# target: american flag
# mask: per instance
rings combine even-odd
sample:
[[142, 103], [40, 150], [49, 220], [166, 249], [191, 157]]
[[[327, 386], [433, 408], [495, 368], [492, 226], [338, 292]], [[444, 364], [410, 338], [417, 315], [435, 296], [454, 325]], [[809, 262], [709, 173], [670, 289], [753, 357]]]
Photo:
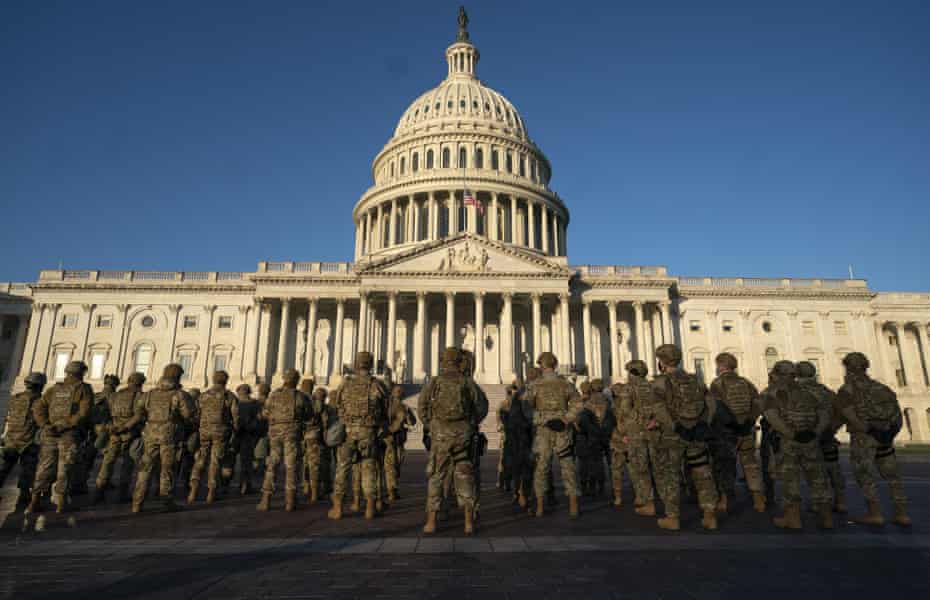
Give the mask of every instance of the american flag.
[[482, 203], [476, 200], [470, 191], [466, 187], [464, 190], [464, 206], [475, 206], [478, 212], [478, 214], [483, 215], [484, 213], [484, 207]]

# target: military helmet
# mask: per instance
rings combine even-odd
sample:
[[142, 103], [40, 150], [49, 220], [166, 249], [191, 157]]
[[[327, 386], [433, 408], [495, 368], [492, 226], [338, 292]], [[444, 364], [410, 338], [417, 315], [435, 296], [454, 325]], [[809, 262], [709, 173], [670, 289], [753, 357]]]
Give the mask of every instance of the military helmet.
[[604, 384], [603, 380], [599, 378], [595, 378], [590, 381], [591, 391], [594, 392], [602, 392], [604, 389]]
[[848, 370], [856, 372], [864, 372], [869, 368], [870, 363], [867, 357], [862, 352], [852, 352], [843, 357], [843, 364]]
[[591, 383], [588, 381], [586, 381], [581, 383], [580, 388], [582, 395], [587, 395], [590, 393], [591, 389]]
[[356, 370], [370, 370], [373, 365], [373, 356], [370, 352], [366, 351], [360, 351], [356, 354], [354, 366]]
[[296, 369], [290, 368], [284, 371], [283, 376], [283, 382], [289, 385], [292, 385], [296, 387], [300, 379], [300, 373]]
[[794, 363], [786, 360], [782, 360], [775, 363], [772, 369], [772, 374], [777, 377], [784, 378], [792, 378], [797, 376], [798, 372]]
[[679, 365], [682, 359], [682, 352], [678, 347], [672, 344], [663, 344], [656, 349], [655, 354], [657, 358], [662, 364], [671, 365]]
[[738, 366], [738, 361], [736, 357], [732, 354], [728, 352], [722, 352], [716, 356], [715, 360], [716, 364], [730, 370], [736, 370]]
[[114, 374], [110, 374], [105, 376], [103, 382], [105, 386], [110, 385], [114, 387], [119, 386], [120, 380], [118, 376]]
[[65, 368], [65, 373], [69, 375], [73, 375], [77, 376], [82, 375], [88, 370], [87, 364], [82, 361], [70, 361]]
[[626, 371], [631, 374], [640, 377], [646, 377], [648, 374], [648, 367], [645, 361], [637, 359], [628, 362], [625, 366]]
[[801, 361], [796, 364], [797, 377], [806, 378], [812, 378], [816, 376], [817, 371], [815, 366], [812, 362], [808, 361]]
[[236, 395], [251, 395], [251, 387], [248, 383], [244, 383], [237, 386], [236, 391]]
[[461, 351], [455, 347], [448, 347], [444, 349], [440, 358], [440, 364], [447, 366], [454, 366], [458, 367], [461, 360]]
[[540, 354], [537, 360], [537, 364], [541, 367], [545, 369], [554, 369], [558, 364], [556, 356], [551, 352], [546, 351]]
[[229, 377], [228, 373], [223, 370], [214, 371], [212, 378], [212, 383], [215, 385], [225, 385], [228, 383]]
[[145, 375], [139, 372], [133, 372], [128, 378], [127, 383], [130, 385], [136, 385], [140, 386], [144, 384], [146, 380]]
[[316, 398], [318, 397], [322, 399], [326, 398], [328, 394], [326, 388], [320, 387], [316, 387], [312, 393], [312, 397]]
[[175, 363], [171, 363], [166, 366], [163, 370], [162, 377], [174, 380], [180, 380], [184, 373], [183, 367], [179, 364]]
[[45, 386], [47, 382], [47, 378], [45, 374], [40, 372], [30, 372], [26, 377], [23, 382], [27, 385], [38, 386], [40, 387]]
[[312, 394], [314, 387], [314, 380], [311, 378], [304, 378], [300, 383], [299, 389], [306, 394]]

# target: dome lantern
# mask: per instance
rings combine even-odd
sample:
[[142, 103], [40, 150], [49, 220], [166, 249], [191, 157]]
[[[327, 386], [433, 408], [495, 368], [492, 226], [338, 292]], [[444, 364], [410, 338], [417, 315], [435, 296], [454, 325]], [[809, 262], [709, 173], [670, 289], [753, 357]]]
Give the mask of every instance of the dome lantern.
[[460, 6], [458, 18], [458, 30], [456, 42], [449, 46], [446, 51], [446, 56], [448, 64], [448, 77], [454, 77], [475, 78], [476, 67], [480, 54], [475, 46], [471, 44], [467, 27], [469, 20], [464, 8]]

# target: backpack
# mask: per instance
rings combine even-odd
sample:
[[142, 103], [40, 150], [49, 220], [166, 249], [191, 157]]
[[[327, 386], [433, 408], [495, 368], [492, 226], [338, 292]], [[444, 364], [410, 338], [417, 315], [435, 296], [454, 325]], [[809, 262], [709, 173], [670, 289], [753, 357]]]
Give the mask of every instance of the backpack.
[[703, 389], [697, 378], [692, 375], [678, 371], [668, 375], [667, 379], [669, 388], [672, 396], [669, 408], [672, 415], [676, 420], [680, 419], [686, 422], [694, 422], [698, 420], [704, 415], [706, 407]]
[[454, 422], [466, 420], [470, 416], [466, 403], [470, 393], [466, 378], [462, 376], [457, 377], [443, 375], [435, 379], [431, 397], [431, 413], [433, 418], [445, 422]]

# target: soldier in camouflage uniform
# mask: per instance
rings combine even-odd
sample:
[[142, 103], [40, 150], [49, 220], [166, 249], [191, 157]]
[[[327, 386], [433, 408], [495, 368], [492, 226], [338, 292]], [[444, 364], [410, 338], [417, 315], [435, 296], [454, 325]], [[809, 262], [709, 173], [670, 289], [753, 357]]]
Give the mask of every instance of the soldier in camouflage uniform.
[[247, 384], [241, 384], [236, 389], [239, 414], [239, 432], [237, 438], [237, 451], [239, 467], [239, 489], [240, 495], [252, 494], [254, 458], [254, 452], [261, 427], [261, 404], [251, 396], [251, 387]]
[[893, 523], [908, 528], [912, 523], [906, 509], [907, 502], [894, 451], [894, 439], [902, 426], [902, 414], [895, 393], [885, 385], [870, 378], [866, 373], [870, 363], [863, 353], [853, 352], [844, 357], [843, 362], [846, 369], [845, 383], [838, 391], [837, 403], [851, 436], [850, 457], [855, 478], [865, 498], [868, 508], [867, 514], [854, 520], [859, 523], [880, 526], [884, 524], [874, 473], [875, 469], [887, 483], [894, 505]]
[[201, 477], [207, 468], [207, 489], [206, 504], [215, 502], [217, 488], [221, 482], [221, 470], [230, 439], [239, 429], [239, 418], [238, 397], [226, 388], [229, 377], [225, 371], [215, 371], [212, 377], [212, 385], [207, 391], [202, 393], [199, 399], [199, 445], [190, 479], [190, 489], [187, 499], [188, 504], [193, 504], [196, 500]]
[[324, 445], [322, 440], [323, 432], [323, 414], [325, 406], [326, 390], [322, 388], [312, 390], [313, 380], [305, 379], [301, 385], [301, 391], [307, 394], [307, 388], [311, 389], [309, 396], [311, 400], [312, 408], [311, 416], [304, 429], [303, 438], [303, 465], [302, 469], [303, 483], [303, 492], [307, 497], [309, 504], [314, 504], [319, 500], [321, 483], [320, 470]]
[[32, 372], [24, 380], [26, 390], [13, 396], [10, 400], [3, 428], [2, 443], [2, 463], [0, 463], [0, 488], [2, 488], [8, 475], [18, 463], [20, 467], [18, 483], [19, 493], [18, 504], [27, 504], [30, 500], [30, 491], [35, 477], [38, 454], [38, 447], [36, 441], [38, 430], [33, 414], [33, 406], [41, 398], [43, 389], [47, 381], [44, 373]]
[[186, 402], [191, 415], [189, 419], [182, 421], [175, 429], [175, 440], [176, 450], [175, 455], [177, 476], [176, 480], [181, 482], [187, 494], [189, 490], [190, 477], [199, 445], [199, 399], [202, 391], [198, 388], [192, 388], [183, 396]]
[[88, 365], [81, 361], [72, 361], [65, 368], [66, 377], [63, 382], [58, 382], [46, 391], [33, 405], [33, 416], [36, 424], [41, 431], [41, 443], [38, 466], [29, 511], [36, 512], [40, 509], [43, 495], [47, 495], [54, 479], [52, 498], [58, 513], [64, 512], [74, 463], [76, 459], [81, 435], [80, 428], [85, 427], [93, 401], [93, 390], [83, 380]]
[[294, 369], [289, 369], [284, 372], [282, 386], [273, 392], [264, 403], [262, 414], [268, 425], [268, 436], [270, 449], [262, 489], [262, 498], [256, 509], [260, 511], [269, 511], [271, 498], [275, 490], [275, 473], [278, 465], [283, 461], [285, 469], [285, 511], [293, 511], [296, 507], [297, 480], [299, 471], [299, 447], [303, 426], [312, 417], [312, 405], [309, 397], [297, 389], [300, 378], [299, 372]]
[[165, 510], [178, 510], [174, 500], [174, 474], [177, 430], [183, 427], [194, 417], [190, 396], [181, 388], [180, 379], [184, 372], [179, 364], [169, 364], [165, 368], [156, 388], [142, 394], [136, 405], [135, 414], [123, 427], [127, 431], [144, 424], [142, 436], [144, 441], [144, 450], [138, 472], [132, 503], [132, 513], [141, 512], [148, 491], [150, 478], [155, 467], [159, 465], [159, 494]]
[[342, 505], [347, 478], [354, 464], [361, 463], [361, 482], [366, 501], [365, 519], [374, 519], [376, 512], [376, 497], [378, 492], [377, 463], [379, 462], [377, 436], [387, 423], [387, 411], [388, 391], [384, 383], [371, 374], [373, 359], [371, 353], [362, 351], [357, 353], [355, 361], [355, 373], [347, 375], [334, 395], [333, 404], [346, 428], [346, 440], [337, 450], [337, 465], [332, 498], [333, 506], [328, 514], [329, 518], [337, 520], [342, 518]]
[[758, 391], [750, 381], [738, 375], [736, 371], [738, 364], [736, 357], [729, 353], [721, 353], [715, 359], [717, 375], [710, 388], [710, 393], [716, 405], [715, 434], [711, 447], [714, 464], [714, 472], [719, 492], [717, 512], [727, 513], [729, 501], [735, 493], [737, 459], [743, 470], [747, 485], [752, 495], [754, 511], [765, 512], [766, 502], [761, 471], [756, 454], [754, 428], [761, 412]]
[[576, 425], [581, 407], [581, 397], [570, 383], [555, 373], [557, 358], [550, 352], [543, 352], [537, 361], [542, 370], [542, 375], [528, 386], [523, 407], [534, 426], [533, 452], [535, 461], [534, 478], [534, 489], [536, 496], [536, 517], [543, 517], [545, 512], [545, 498], [554, 454], [559, 462], [561, 478], [569, 501], [569, 512], [571, 519], [579, 516], [578, 489], [576, 477], [576, 466], [573, 449], [572, 429]]
[[659, 430], [653, 461], [657, 486], [665, 507], [666, 516], [658, 520], [659, 528], [670, 530], [680, 530], [680, 498], [683, 458], [697, 492], [698, 502], [703, 512], [702, 525], [707, 530], [717, 530], [715, 509], [718, 501], [717, 492], [710, 464], [710, 458], [706, 440], [709, 436], [712, 407], [708, 405], [706, 386], [696, 377], [680, 369], [682, 356], [680, 349], [670, 344], [664, 344], [655, 351], [662, 372], [653, 379], [652, 388], [654, 399], [651, 408], [653, 417], [646, 430]]
[[266, 461], [270, 451], [268, 436], [268, 427], [267, 422], [262, 415], [264, 406], [271, 392], [270, 385], [266, 383], [259, 383], [256, 387], [256, 400], [259, 406], [259, 426], [254, 453], [253, 470], [257, 473], [264, 475]]
[[778, 528], [801, 529], [801, 475], [806, 481], [811, 501], [819, 516], [819, 526], [826, 529], [833, 529], [832, 508], [832, 499], [821, 461], [819, 438], [829, 426], [829, 418], [825, 419], [818, 398], [800, 386], [795, 380], [797, 373], [795, 365], [789, 361], [778, 361], [773, 368], [770, 386], [761, 393], [760, 400], [765, 416], [778, 436], [776, 443], [779, 480], [781, 480], [784, 499], [784, 514], [772, 520]]
[[532, 496], [533, 482], [532, 431], [532, 421], [527, 418], [522, 406], [525, 389], [522, 381], [517, 381], [513, 386], [513, 390], [509, 397], [509, 404], [507, 408], [505, 425], [507, 432], [507, 444], [505, 448], [507, 469], [511, 478], [514, 491], [514, 500], [521, 509], [526, 509]]
[[834, 501], [833, 512], [846, 513], [845, 489], [846, 483], [839, 461], [839, 442], [835, 437], [837, 432], [845, 423], [838, 405], [838, 399], [836, 394], [826, 386], [817, 381], [816, 376], [817, 372], [814, 364], [808, 361], [800, 361], [796, 366], [798, 375], [797, 380], [800, 386], [817, 396], [821, 404], [821, 412], [830, 419], [830, 425], [823, 433], [820, 439], [820, 444], [823, 461], [828, 480], [832, 487]]
[[116, 461], [122, 459], [119, 474], [119, 502], [127, 502], [131, 500], [130, 488], [134, 462], [130, 455], [130, 446], [139, 434], [138, 428], [126, 429], [125, 425], [134, 417], [137, 402], [142, 393], [142, 386], [146, 379], [143, 374], [138, 372], [130, 375], [126, 387], [112, 395], [108, 400], [109, 410], [109, 420], [106, 426], [108, 441], [95, 484], [95, 493], [93, 501], [95, 504], [103, 501], [105, 492], [110, 483]]
[[[577, 444], [587, 446], [579, 455], [583, 455], [586, 463], [582, 468], [585, 475], [582, 488], [588, 495], [599, 496], [603, 494], [606, 477], [605, 458], [610, 447], [610, 440], [617, 424], [616, 416], [604, 391], [603, 380], [595, 379], [590, 382], [589, 396], [583, 401], [583, 408], [579, 417], [579, 428], [580, 434]], [[613, 470], [613, 461], [617, 456], [611, 456], [611, 467]]]
[[383, 438], [385, 446], [382, 469], [386, 491], [386, 499], [389, 504], [393, 503], [398, 497], [397, 491], [404, 444], [406, 440], [406, 424], [408, 417], [408, 410], [403, 402], [404, 394], [403, 387], [398, 385], [393, 387], [388, 408], [388, 428]]
[[444, 481], [451, 471], [454, 475], [454, 486], [458, 501], [464, 511], [464, 531], [467, 536], [473, 534], [475, 527], [474, 521], [477, 499], [473, 457], [475, 438], [478, 427], [487, 414], [487, 404], [481, 405], [481, 400], [475, 386], [462, 371], [461, 352], [455, 348], [447, 348], [442, 354], [440, 374], [430, 380], [421, 392], [418, 402], [418, 411], [425, 427], [430, 430], [431, 442], [427, 469], [428, 481], [427, 516], [423, 531], [428, 534], [435, 533], [437, 513], [440, 509]]
[[628, 383], [618, 383], [611, 387], [614, 398], [614, 412], [617, 424], [611, 435], [610, 446], [612, 454], [611, 466], [614, 495], [614, 505], [618, 510], [622, 505], [622, 488], [623, 466], [627, 467], [634, 491], [634, 511], [640, 516], [655, 516], [654, 494], [649, 465], [650, 446], [654, 448], [657, 438], [653, 432], [646, 432], [646, 424], [650, 422], [653, 416], [649, 409], [652, 401], [652, 390], [646, 378], [648, 371], [646, 363], [640, 360], [632, 360], [625, 365], [628, 375]]
[[107, 444], [107, 433], [106, 428], [109, 421], [109, 400], [116, 391], [120, 383], [119, 377], [115, 375], [105, 375], [102, 391], [95, 394], [87, 423], [87, 428], [83, 430], [83, 435], [75, 462], [71, 485], [71, 495], [82, 495], [88, 493], [87, 481], [91, 473], [99, 451], [105, 448]]

